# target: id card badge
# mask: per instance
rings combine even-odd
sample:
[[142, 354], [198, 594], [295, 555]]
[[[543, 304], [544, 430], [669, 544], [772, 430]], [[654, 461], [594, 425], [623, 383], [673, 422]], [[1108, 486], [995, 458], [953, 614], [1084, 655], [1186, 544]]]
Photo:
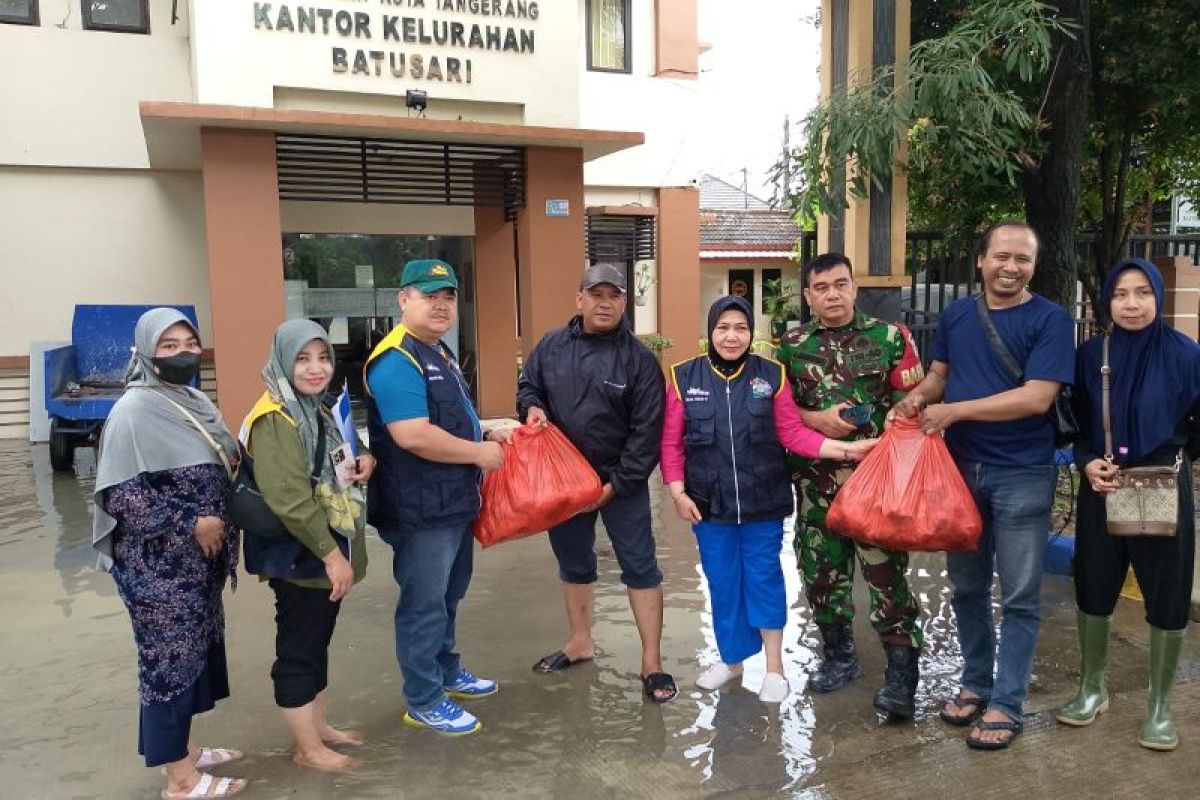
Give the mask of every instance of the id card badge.
[[356, 461], [351, 446], [344, 442], [332, 452], [330, 456], [339, 488], [346, 489], [353, 485], [353, 477], [356, 471]]

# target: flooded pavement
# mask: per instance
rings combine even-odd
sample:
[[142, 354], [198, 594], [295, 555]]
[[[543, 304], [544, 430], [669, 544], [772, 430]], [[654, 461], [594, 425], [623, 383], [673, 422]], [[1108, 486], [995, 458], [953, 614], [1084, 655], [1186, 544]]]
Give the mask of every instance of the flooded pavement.
[[[269, 589], [243, 574], [237, 594], [226, 594], [228, 653], [233, 696], [196, 722], [197, 744], [242, 748], [248, 758], [218, 773], [249, 778], [246, 798], [545, 797], [592, 798], [761, 797], [779, 794], [803, 798], [1011, 797], [1196, 797], [1200, 775], [1200, 636], [1189, 637], [1174, 700], [1182, 745], [1175, 754], [1150, 753], [1135, 743], [1144, 704], [1148, 638], [1139, 603], [1120, 602], [1111, 652], [1112, 710], [1088, 730], [1067, 730], [1054, 724], [1052, 710], [1072, 693], [1077, 672], [1073, 603], [1069, 581], [1047, 577], [1045, 616], [1024, 734], [1007, 753], [970, 753], [961, 742], [963, 733], [936, 720], [936, 702], [957, 687], [958, 653], [941, 557], [915, 556], [911, 576], [926, 613], [919, 717], [910, 724], [883, 723], [869, 704], [882, 676], [883, 654], [861, 610], [856, 632], [868, 677], [833, 695], [812, 696], [803, 687], [817, 647], [789, 548], [784, 549], [792, 611], [785, 637], [785, 660], [794, 694], [780, 707], [765, 706], [755, 696], [763, 671], [761, 657], [748, 663], [743, 687], [712, 694], [693, 689], [696, 671], [717, 659], [692, 534], [656, 492], [659, 553], [666, 578], [665, 667], [680, 681], [681, 697], [664, 707], [644, 701], [638, 679], [638, 639], [610, 550], [603, 547], [596, 601], [597, 660], [547, 677], [529, 670], [534, 660], [562, 644], [565, 629], [553, 557], [543, 535], [477, 552], [473, 588], [460, 609], [459, 640], [468, 667], [501, 682], [500, 694], [472, 705], [486, 726], [480, 735], [451, 740], [399, 724], [403, 706], [390, 622], [396, 591], [390, 572], [390, 548], [372, 536], [370, 573], [344, 604], [331, 652], [331, 720], [366, 733], [361, 770], [331, 777], [292, 766], [287, 734], [274, 706], [268, 673], [273, 651], [273, 610]], [[0, 798], [156, 798], [162, 780], [136, 756], [136, 663], [129, 621], [108, 576], [94, 570], [90, 539], [91, 452], [78, 450], [77, 476], [51, 474], [45, 446], [0, 443]], [[867, 599], [860, 581], [857, 600], [863, 610]]]

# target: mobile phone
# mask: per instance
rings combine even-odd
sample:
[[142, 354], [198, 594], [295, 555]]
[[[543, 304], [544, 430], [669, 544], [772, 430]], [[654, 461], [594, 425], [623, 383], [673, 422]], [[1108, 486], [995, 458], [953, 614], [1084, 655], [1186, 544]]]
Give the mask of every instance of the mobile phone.
[[353, 477], [357, 469], [357, 461], [352, 452], [348, 443], [344, 443], [330, 452], [330, 458], [340, 488], [345, 489], [353, 483]]
[[840, 418], [850, 424], [860, 427], [864, 426], [869, 422], [874, 411], [874, 404], [870, 403], [865, 403], [852, 406], [842, 409], [839, 413]]

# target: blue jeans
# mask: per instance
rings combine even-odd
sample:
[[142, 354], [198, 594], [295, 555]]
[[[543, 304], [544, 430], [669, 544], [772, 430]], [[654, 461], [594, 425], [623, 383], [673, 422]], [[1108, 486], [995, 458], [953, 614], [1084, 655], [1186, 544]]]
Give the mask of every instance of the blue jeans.
[[702, 565], [709, 587], [715, 636], [722, 661], [727, 664], [739, 664], [762, 649], [761, 630], [782, 630], [786, 624], [787, 608], [785, 581], [780, 560], [783, 534], [783, 519], [740, 524], [702, 521], [693, 525]]
[[[1018, 721], [1022, 720], [1022, 706], [1031, 674], [1040, 619], [1040, 592], [1045, 551], [1056, 477], [1054, 466], [1007, 467], [959, 460], [957, 464], [973, 496], [983, 520], [983, 531], [977, 552], [947, 554], [947, 565], [962, 654], [965, 664], [961, 686], [987, 700], [990, 706]], [[992, 608], [993, 570], [998, 574], [1001, 594], [1002, 619], [997, 643]]]
[[393, 575], [400, 589], [394, 620], [396, 654], [403, 677], [403, 691], [410, 710], [428, 711], [445, 698], [443, 687], [457, 677], [460, 670], [460, 656], [455, 650], [455, 627], [457, 606], [466, 594], [472, 575], [474, 542], [469, 521], [455, 526], [417, 530], [405, 528], [379, 528], [380, 535], [393, 549]]

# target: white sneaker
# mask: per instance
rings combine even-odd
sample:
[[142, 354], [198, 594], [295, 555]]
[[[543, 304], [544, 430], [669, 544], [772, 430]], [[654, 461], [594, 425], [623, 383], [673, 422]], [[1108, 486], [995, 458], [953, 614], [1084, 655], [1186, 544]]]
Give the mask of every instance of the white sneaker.
[[704, 671], [696, 680], [696, 686], [706, 690], [714, 690], [718, 689], [735, 678], [740, 678], [742, 670], [736, 670], [722, 662], [718, 662]]
[[760, 700], [769, 703], [781, 703], [789, 696], [790, 688], [788, 682], [782, 674], [777, 673], [767, 672], [759, 693]]

